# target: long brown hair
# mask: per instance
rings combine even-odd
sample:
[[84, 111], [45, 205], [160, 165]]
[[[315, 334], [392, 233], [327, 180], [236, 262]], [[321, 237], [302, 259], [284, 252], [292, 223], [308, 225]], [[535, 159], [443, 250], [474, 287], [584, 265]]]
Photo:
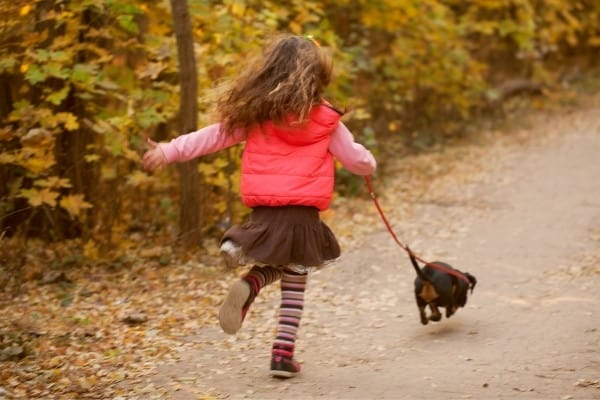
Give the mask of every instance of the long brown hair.
[[328, 53], [309, 37], [290, 35], [277, 37], [268, 44], [261, 56], [247, 67], [220, 98], [216, 104], [222, 129], [228, 133], [237, 128], [249, 129], [269, 120], [279, 123], [288, 123], [291, 116], [295, 122], [301, 123], [306, 120], [312, 107], [322, 102], [323, 89], [330, 83], [332, 68], [332, 60]]

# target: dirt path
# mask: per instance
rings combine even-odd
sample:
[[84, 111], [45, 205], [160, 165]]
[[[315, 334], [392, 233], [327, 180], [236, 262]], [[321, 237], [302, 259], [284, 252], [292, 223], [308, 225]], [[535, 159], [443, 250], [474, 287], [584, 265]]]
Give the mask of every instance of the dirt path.
[[[289, 381], [274, 380], [268, 376], [269, 353], [275, 322], [278, 288], [270, 288], [262, 293], [237, 337], [223, 335], [216, 326], [198, 331], [177, 364], [163, 366], [153, 378], [154, 386], [169, 387], [171, 398], [330, 399], [600, 399], [600, 265], [600, 111], [592, 106], [557, 118], [535, 120], [530, 132], [541, 139], [518, 145], [501, 142], [476, 149], [479, 164], [457, 162], [456, 170], [473, 169], [466, 179], [452, 174], [435, 182], [435, 190], [416, 199], [385, 195], [394, 192], [394, 183], [379, 189], [382, 204], [398, 234], [427, 259], [442, 259], [476, 275], [479, 282], [466, 307], [449, 319], [422, 327], [413, 298], [412, 285], [414, 274], [405, 256], [379, 222], [353, 249], [347, 249], [340, 263], [314, 275], [309, 283], [306, 311], [300, 332], [297, 354], [304, 367], [301, 375]], [[409, 219], [398, 210], [402, 208], [390, 201], [413, 202]]]

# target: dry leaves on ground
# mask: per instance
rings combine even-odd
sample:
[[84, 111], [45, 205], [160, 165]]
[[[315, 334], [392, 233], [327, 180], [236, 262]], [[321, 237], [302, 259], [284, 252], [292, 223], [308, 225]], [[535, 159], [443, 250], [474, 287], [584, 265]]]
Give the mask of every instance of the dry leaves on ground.
[[220, 269], [198, 262], [191, 262], [181, 265], [164, 266], [152, 259], [140, 259], [138, 263], [128, 266], [81, 266], [36, 280], [22, 281], [20, 286], [4, 291], [0, 298], [0, 364], [0, 389], [6, 398], [114, 398], [126, 394], [115, 384], [126, 378], [140, 378], [152, 373], [157, 363], [175, 362], [184, 345], [178, 338], [192, 333], [201, 326], [214, 323], [213, 306], [222, 296], [224, 289], [217, 277], [224, 274]]

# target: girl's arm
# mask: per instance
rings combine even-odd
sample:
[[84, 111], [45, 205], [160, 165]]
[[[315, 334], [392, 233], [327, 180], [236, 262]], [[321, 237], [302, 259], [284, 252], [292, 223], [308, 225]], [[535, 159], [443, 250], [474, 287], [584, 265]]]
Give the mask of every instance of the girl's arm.
[[347, 170], [357, 175], [370, 175], [376, 170], [376, 161], [372, 153], [359, 143], [355, 142], [352, 134], [341, 121], [332, 135], [329, 146], [329, 150], [333, 155], [343, 166]]
[[196, 131], [179, 136], [173, 139], [169, 142], [156, 143], [148, 138], [148, 143], [151, 148], [144, 155], [144, 168], [151, 171], [164, 166], [170, 163], [187, 161], [204, 155], [213, 153], [239, 143], [245, 139], [244, 131], [238, 130], [231, 134], [225, 132], [221, 132], [219, 124], [213, 124]]
[[220, 130], [220, 124], [216, 123], [205, 127], [199, 130], [176, 137], [169, 142], [161, 143], [158, 146], [163, 152], [168, 163], [187, 161], [204, 155], [213, 153], [241, 142], [244, 138], [241, 131], [237, 131], [233, 134], [229, 134]]

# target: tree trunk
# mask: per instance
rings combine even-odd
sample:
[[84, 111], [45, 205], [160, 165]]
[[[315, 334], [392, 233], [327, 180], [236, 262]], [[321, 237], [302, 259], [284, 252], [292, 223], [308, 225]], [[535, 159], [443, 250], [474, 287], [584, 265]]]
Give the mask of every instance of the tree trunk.
[[[194, 42], [187, 0], [170, 0], [173, 15], [174, 29], [177, 45], [180, 76], [180, 111], [177, 125], [181, 134], [197, 130], [197, 73], [194, 52]], [[185, 249], [189, 249], [199, 244], [202, 237], [200, 215], [200, 181], [196, 162], [192, 161], [178, 165], [181, 197], [180, 202], [180, 235], [181, 243]]]

